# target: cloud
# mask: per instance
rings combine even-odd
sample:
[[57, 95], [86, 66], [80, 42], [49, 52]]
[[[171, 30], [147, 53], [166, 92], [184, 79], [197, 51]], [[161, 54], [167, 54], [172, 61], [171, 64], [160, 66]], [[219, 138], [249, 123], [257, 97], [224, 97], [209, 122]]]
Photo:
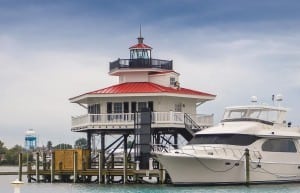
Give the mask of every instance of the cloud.
[[[84, 110], [78, 106], [69, 103], [68, 98], [117, 83], [117, 77], [111, 77], [107, 74], [109, 62], [119, 58], [128, 58], [129, 54], [128, 47], [136, 43], [140, 22], [142, 25], [145, 42], [153, 47], [153, 57], [173, 60], [175, 70], [181, 74], [181, 86], [217, 94], [217, 99], [199, 107], [199, 112], [214, 113], [217, 122], [221, 117], [224, 106], [244, 104], [249, 102], [249, 98], [256, 94], [261, 102], [270, 102], [272, 94], [282, 93], [286, 100], [282, 102], [293, 109], [290, 119], [299, 124], [298, 112], [300, 108], [299, 100], [300, 86], [300, 38], [298, 17], [293, 13], [288, 13], [283, 18], [280, 10], [281, 2], [271, 6], [269, 13], [264, 13], [268, 3], [260, 7], [261, 2], [238, 8], [242, 4], [230, 5], [207, 3], [199, 3], [195, 1], [190, 1], [185, 4], [172, 4], [172, 9], [167, 9], [170, 1], [163, 1], [161, 7], [148, 2], [150, 8], [146, 11], [140, 7], [130, 4], [126, 5], [126, 10], [122, 5], [110, 4], [107, 8], [89, 4], [84, 6], [77, 0], [71, 7], [68, 2], [61, 5], [54, 2], [47, 5], [19, 4], [14, 10], [9, 6], [0, 6], [0, 21], [7, 21], [1, 22], [0, 43], [0, 87], [1, 91], [0, 106], [0, 122], [0, 126], [4, 134], [1, 140], [10, 145], [22, 143], [25, 131], [29, 128], [35, 129], [44, 143], [51, 138], [55, 144], [65, 139], [72, 141], [76, 135], [70, 131], [70, 116], [82, 114]], [[299, 6], [298, 2], [293, 9], [284, 4], [284, 10], [292, 11]], [[257, 14], [253, 14], [253, 9], [259, 7]], [[179, 11], [184, 6], [186, 11]], [[60, 137], [69, 135], [73, 137]]]
[[[262, 32], [254, 33], [236, 28], [237, 33], [216, 28], [201, 28], [197, 29], [183, 29], [173, 34], [168, 34], [168, 39], [162, 43], [163, 47], [159, 57], [173, 56], [175, 70], [181, 73], [181, 77], [182, 85], [188, 87], [217, 94], [217, 101], [210, 102], [199, 108], [209, 112], [217, 113], [216, 120], [221, 118], [222, 108], [230, 105], [245, 104], [249, 103], [251, 95], [257, 95], [261, 103], [267, 103], [271, 104], [271, 94], [283, 93], [285, 99], [284, 104], [288, 104], [293, 108], [297, 109], [299, 106], [296, 100], [294, 102], [292, 95], [296, 93], [291, 90], [300, 90], [299, 83], [299, 72], [300, 67], [299, 62], [299, 43], [300, 39], [297, 33], [299, 29], [293, 32], [287, 31], [285, 35], [281, 32], [267, 33], [263, 34]], [[176, 38], [178, 33], [183, 34], [180, 39]], [[290, 118], [297, 120], [295, 113]]]
[[[13, 131], [17, 131], [18, 135], [14, 135], [19, 142], [23, 141], [24, 133], [29, 128], [35, 129], [46, 142], [46, 136], [53, 138], [58, 135], [70, 133], [70, 118], [72, 114], [69, 109], [76, 109], [69, 103], [68, 98], [69, 98], [88, 91], [103, 87], [114, 82], [114, 78], [109, 78], [107, 75], [108, 68], [107, 59], [100, 56], [94, 53], [80, 53], [76, 51], [66, 51], [62, 52], [53, 50], [28, 50], [20, 52], [20, 46], [17, 41], [10, 40], [14, 44], [9, 44], [10, 48], [3, 52], [0, 58], [1, 69], [0, 74], [1, 79], [0, 84], [0, 88], [2, 92], [0, 101], [1, 109], [1, 114], [0, 119], [2, 131], [9, 137]], [[7, 140], [10, 145], [16, 144], [16, 140], [11, 141]], [[108, 78], [106, 82], [101, 81], [101, 77]], [[2, 38], [1, 43], [8, 40]], [[46, 134], [51, 132], [51, 136]]]

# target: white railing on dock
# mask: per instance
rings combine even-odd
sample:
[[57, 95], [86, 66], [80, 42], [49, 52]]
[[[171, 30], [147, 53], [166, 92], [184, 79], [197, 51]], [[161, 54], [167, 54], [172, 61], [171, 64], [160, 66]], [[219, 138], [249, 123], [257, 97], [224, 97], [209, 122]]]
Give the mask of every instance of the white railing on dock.
[[[134, 127], [134, 113], [114, 113], [112, 114], [88, 114], [75, 117], [72, 117], [72, 128], [76, 130], [84, 127], [95, 126], [115, 126]], [[171, 125], [179, 127], [184, 127], [184, 113], [180, 112], [175, 112], [169, 111], [171, 112], [152, 112], [152, 124], [158, 127], [166, 127]], [[213, 115], [194, 114], [196, 115], [189, 115], [199, 126], [208, 127], [213, 125]]]

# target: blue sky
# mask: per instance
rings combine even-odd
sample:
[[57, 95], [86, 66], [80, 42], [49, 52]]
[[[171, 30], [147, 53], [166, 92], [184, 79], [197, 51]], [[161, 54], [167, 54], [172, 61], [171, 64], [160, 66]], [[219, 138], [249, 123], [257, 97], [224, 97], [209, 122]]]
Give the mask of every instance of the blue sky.
[[153, 57], [173, 60], [175, 70], [181, 73], [181, 85], [185, 87], [216, 94], [217, 99], [200, 107], [199, 112], [214, 113], [216, 123], [220, 119], [224, 106], [247, 104], [252, 95], [256, 95], [261, 103], [271, 103], [271, 95], [281, 93], [284, 97], [283, 105], [292, 108], [288, 119], [294, 123], [300, 125], [300, 62], [300, 2], [296, 0], [222, 0], [200, 0], [196, 1], [162, 0], [147, 1], [45, 0], [0, 0], [0, 87], [1, 91], [0, 102], [0, 115], [1, 140], [9, 146], [23, 143], [24, 134], [27, 129], [32, 128], [38, 133], [40, 146], [51, 140], [55, 144], [66, 141], [72, 144], [80, 135], [70, 132], [70, 116], [82, 113], [80, 107], [69, 103], [68, 98], [117, 83], [117, 78], [107, 76], [109, 62], [119, 58], [129, 57], [128, 47], [136, 43], [140, 24], [142, 25], [145, 42], [153, 47]]

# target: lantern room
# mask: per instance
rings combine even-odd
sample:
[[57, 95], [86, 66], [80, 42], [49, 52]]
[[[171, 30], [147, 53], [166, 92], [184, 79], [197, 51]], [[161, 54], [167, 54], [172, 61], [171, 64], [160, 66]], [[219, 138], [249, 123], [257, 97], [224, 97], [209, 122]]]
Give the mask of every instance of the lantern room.
[[144, 38], [141, 35], [141, 30], [140, 32], [140, 36], [136, 39], [138, 39], [138, 44], [135, 45], [130, 47], [130, 58], [131, 60], [138, 59], [151, 59], [151, 52], [152, 48], [149, 46], [143, 43]]

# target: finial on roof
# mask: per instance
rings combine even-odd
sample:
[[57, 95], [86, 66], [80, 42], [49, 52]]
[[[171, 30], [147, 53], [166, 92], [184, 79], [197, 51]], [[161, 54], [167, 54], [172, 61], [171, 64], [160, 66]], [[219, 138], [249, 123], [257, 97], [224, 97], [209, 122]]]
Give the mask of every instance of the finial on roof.
[[141, 30], [141, 23], [140, 26], [140, 36], [138, 37], [142, 37], [142, 36], [141, 33], [142, 35]]
[[138, 43], [141, 44], [143, 44], [143, 41], [144, 37], [143, 39], [142, 34], [141, 30], [142, 32], [141, 27], [141, 23], [140, 25], [140, 33], [138, 38], [136, 39], [138, 39]]

